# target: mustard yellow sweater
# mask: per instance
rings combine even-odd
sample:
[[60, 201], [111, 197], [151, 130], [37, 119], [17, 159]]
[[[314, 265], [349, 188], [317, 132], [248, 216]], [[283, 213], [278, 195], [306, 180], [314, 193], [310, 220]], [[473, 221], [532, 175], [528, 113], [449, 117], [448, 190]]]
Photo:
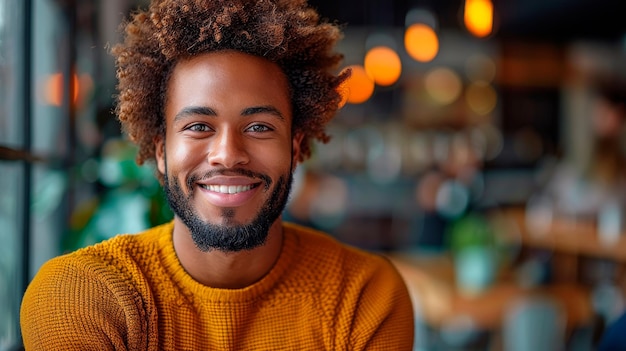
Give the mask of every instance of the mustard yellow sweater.
[[384, 258], [342, 245], [331, 237], [295, 225], [285, 224], [285, 238], [281, 255], [272, 270], [257, 283], [242, 289], [217, 289], [202, 285], [191, 278], [179, 263], [172, 244], [172, 222], [135, 235], [121, 235], [100, 244], [52, 259], [41, 268], [26, 291], [21, 308], [21, 326], [26, 350], [331, 350], [411, 350], [413, 341], [413, 318], [411, 302], [402, 279], [390, 263]]

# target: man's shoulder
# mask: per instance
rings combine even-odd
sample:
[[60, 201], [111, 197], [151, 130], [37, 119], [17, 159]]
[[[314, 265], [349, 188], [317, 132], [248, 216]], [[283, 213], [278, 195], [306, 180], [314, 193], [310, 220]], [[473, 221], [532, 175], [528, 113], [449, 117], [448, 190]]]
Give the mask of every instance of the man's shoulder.
[[86, 257], [101, 257], [104, 259], [119, 259], [123, 257], [134, 257], [138, 258], [148, 255], [152, 255], [158, 248], [164, 235], [169, 231], [171, 233], [172, 223], [168, 223], [159, 225], [134, 234], [119, 234], [111, 238], [96, 244], [81, 249], [64, 256], [69, 258]]
[[134, 266], [140, 266], [157, 255], [160, 239], [164, 231], [168, 229], [169, 223], [148, 229], [140, 233], [132, 234], [119, 234], [109, 239], [50, 259], [41, 268], [37, 275], [48, 275], [57, 276], [61, 274], [68, 274], [69, 270], [73, 270], [74, 274], [96, 274], [117, 273], [130, 269]]
[[110, 332], [115, 335], [137, 330], [142, 331], [154, 308], [154, 297], [151, 284], [160, 273], [158, 252], [164, 228], [157, 227], [138, 234], [121, 234], [102, 242], [51, 259], [42, 265], [23, 294], [20, 312], [23, 329], [32, 341], [33, 336], [55, 330], [61, 335], [70, 332], [72, 340], [87, 339], [95, 334], [85, 333], [79, 328], [87, 323], [97, 335]]
[[314, 265], [318, 267], [324, 267], [326, 270], [324, 274], [335, 271], [345, 275], [355, 274], [360, 275], [385, 274], [394, 269], [390, 261], [382, 255], [344, 243], [327, 233], [314, 229], [291, 223], [286, 223], [285, 228], [296, 237], [299, 260], [305, 265], [310, 267]]

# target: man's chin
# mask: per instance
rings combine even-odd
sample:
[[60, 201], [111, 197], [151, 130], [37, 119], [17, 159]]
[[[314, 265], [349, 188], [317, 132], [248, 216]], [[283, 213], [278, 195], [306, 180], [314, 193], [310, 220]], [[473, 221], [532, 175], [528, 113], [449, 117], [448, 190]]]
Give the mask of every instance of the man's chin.
[[237, 225], [232, 219], [226, 224], [222, 223], [217, 225], [199, 221], [187, 223], [187, 225], [190, 230], [192, 238], [197, 247], [202, 251], [218, 250], [224, 252], [235, 252], [254, 249], [264, 244], [269, 232], [270, 223], [260, 218], [248, 225]]

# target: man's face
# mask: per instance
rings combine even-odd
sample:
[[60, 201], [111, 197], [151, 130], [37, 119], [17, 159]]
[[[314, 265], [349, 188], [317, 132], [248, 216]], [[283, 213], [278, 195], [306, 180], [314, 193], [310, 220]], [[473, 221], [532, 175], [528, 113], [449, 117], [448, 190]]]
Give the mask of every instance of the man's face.
[[232, 51], [205, 54], [176, 63], [168, 83], [165, 105], [166, 139], [155, 142], [158, 170], [164, 174], [167, 198], [175, 214], [189, 229], [196, 245], [202, 250], [218, 249], [227, 252], [254, 248], [264, 243], [269, 228], [280, 215], [287, 201], [294, 167], [299, 153], [299, 138], [291, 134], [292, 118], [289, 88], [286, 76], [278, 66], [264, 59]]

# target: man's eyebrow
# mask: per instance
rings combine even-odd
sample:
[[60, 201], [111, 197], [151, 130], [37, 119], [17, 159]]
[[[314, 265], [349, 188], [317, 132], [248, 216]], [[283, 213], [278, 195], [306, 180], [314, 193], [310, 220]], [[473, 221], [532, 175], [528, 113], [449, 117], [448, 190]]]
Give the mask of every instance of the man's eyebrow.
[[243, 116], [248, 116], [256, 114], [264, 114], [264, 113], [273, 115], [277, 117], [282, 120], [285, 120], [285, 116], [276, 108], [270, 105], [266, 105], [268, 106], [257, 106], [246, 108], [241, 112], [242, 117]]
[[177, 121], [187, 117], [199, 115], [212, 116], [217, 116], [217, 113], [212, 109], [208, 107], [200, 106], [189, 106], [184, 108], [175, 115], [174, 121]]
[[[188, 106], [179, 111], [174, 117], [174, 121], [178, 121], [186, 117], [197, 116], [197, 115], [212, 116], [214, 117], [218, 115], [212, 108], [204, 106]], [[255, 106], [244, 109], [241, 113], [242, 116], [249, 116], [257, 114], [270, 114], [275, 116], [284, 121], [285, 117], [277, 108], [270, 105], [265, 106]]]

